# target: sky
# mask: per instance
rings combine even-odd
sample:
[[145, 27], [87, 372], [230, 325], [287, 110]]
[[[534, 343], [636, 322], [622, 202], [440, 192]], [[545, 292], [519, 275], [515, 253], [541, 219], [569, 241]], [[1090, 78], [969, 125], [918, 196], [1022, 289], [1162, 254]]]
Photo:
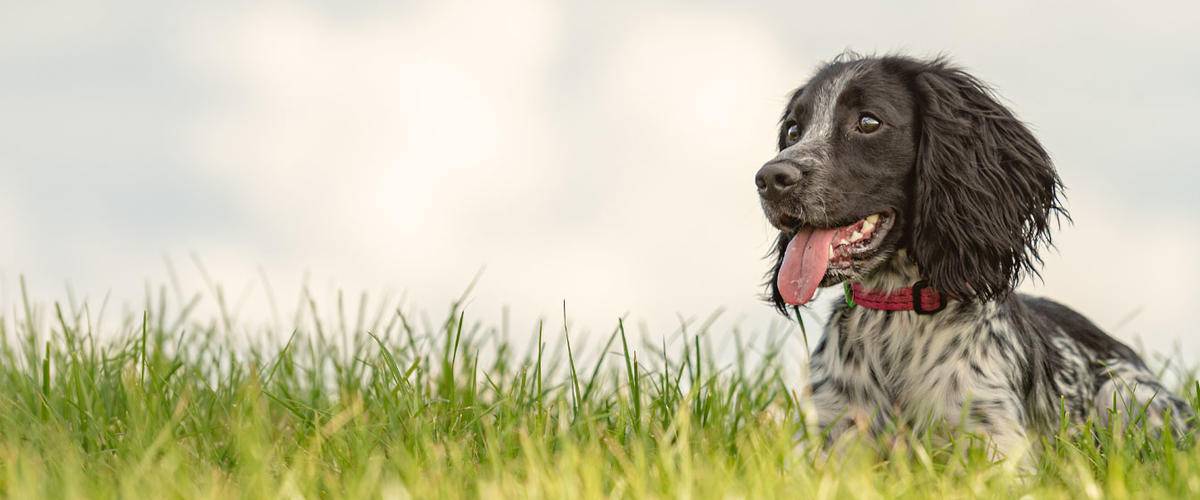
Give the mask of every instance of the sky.
[[[559, 318], [564, 302], [581, 335], [603, 336], [623, 314], [651, 336], [670, 333], [684, 320], [723, 311], [721, 325], [750, 332], [788, 327], [758, 297], [774, 232], [763, 218], [751, 178], [773, 154], [777, 120], [787, 95], [823, 62], [848, 49], [865, 53], [946, 54], [997, 89], [1052, 154], [1065, 184], [1073, 223], [1059, 229], [1040, 282], [1027, 280], [1021, 288], [1074, 306], [1123, 341], [1200, 362], [1200, 336], [1194, 323], [1200, 283], [1200, 162], [1195, 153], [1200, 133], [1200, 5], [1193, 2], [878, 2], [438, 2], [384, 4], [171, 2], [113, 3], [4, 2], [0, 9], [0, 304], [14, 318], [22, 275], [36, 300], [108, 300], [136, 311], [146, 288], [167, 284], [172, 269], [188, 289], [204, 290], [204, 273], [238, 299], [243, 317], [270, 318], [267, 281], [286, 314], [304, 282], [325, 299], [338, 290], [399, 298], [408, 307], [439, 312], [479, 275], [466, 309], [473, 317], [495, 322], [507, 306], [515, 337], [527, 335], [537, 317]], [[840, 297], [832, 290], [821, 294], [825, 304]]]

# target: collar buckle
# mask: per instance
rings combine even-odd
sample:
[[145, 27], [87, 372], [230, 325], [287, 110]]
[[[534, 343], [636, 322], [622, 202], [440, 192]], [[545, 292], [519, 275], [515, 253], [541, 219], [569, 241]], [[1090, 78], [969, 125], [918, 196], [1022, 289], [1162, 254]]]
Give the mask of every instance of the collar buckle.
[[[930, 287], [927, 281], [923, 280], [919, 280], [911, 286], [912, 296], [912, 310], [919, 315], [931, 315], [943, 310], [946, 306], [946, 300], [942, 293]], [[924, 309], [922, 302], [922, 292], [926, 289], [933, 290], [937, 297], [937, 306], [932, 309]]]

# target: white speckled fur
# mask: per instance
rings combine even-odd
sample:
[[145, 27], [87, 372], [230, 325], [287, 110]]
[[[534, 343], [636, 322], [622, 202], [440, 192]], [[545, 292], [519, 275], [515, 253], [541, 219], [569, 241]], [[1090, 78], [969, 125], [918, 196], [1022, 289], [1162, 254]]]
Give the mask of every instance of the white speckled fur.
[[[1061, 185], [1048, 154], [1014, 115], [995, 99], [983, 83], [941, 59], [925, 62], [902, 57], [863, 57], [849, 53], [826, 65], [793, 96], [783, 116], [778, 156], [759, 171], [792, 168], [789, 186], [759, 187], [764, 214], [781, 231], [769, 295], [779, 309], [787, 307], [776, 282], [789, 242], [801, 228], [839, 228], [872, 212], [896, 215], [890, 242], [854, 261], [849, 268], [826, 268], [822, 282], [827, 286], [852, 278], [872, 290], [905, 288], [922, 279], [973, 300], [949, 300], [944, 310], [930, 315], [837, 306], [810, 360], [811, 408], [819, 424], [834, 438], [852, 427], [875, 433], [893, 426], [919, 431], [945, 425], [987, 436], [997, 457], [1022, 455], [1034, 433], [1053, 432], [1064, 420], [1108, 422], [1114, 414], [1124, 421], [1146, 409], [1145, 422], [1156, 428], [1179, 432], [1191, 426], [1192, 408], [1165, 388], [1135, 352], [1074, 311], [1054, 302], [1013, 293], [1023, 272], [1036, 272], [1039, 246], [1049, 244], [1050, 216], [1065, 212], [1057, 199]], [[878, 131], [860, 131], [853, 120], [876, 111], [884, 124]], [[791, 126], [802, 130], [794, 144]], [[920, 261], [927, 275], [918, 272], [914, 261]]]
[[[1060, 404], [1074, 422], [1090, 416], [1107, 423], [1110, 408], [1125, 416], [1129, 409], [1148, 405], [1148, 423], [1161, 428], [1168, 413], [1174, 417], [1173, 429], [1185, 429], [1190, 410], [1181, 400], [1167, 392], [1140, 360], [1119, 356], [1107, 358], [1078, 341], [1052, 321], [1041, 318], [1025, 303], [1034, 300], [1014, 295], [1006, 300], [974, 303], [950, 301], [945, 310], [931, 316], [908, 311], [893, 312], [841, 306], [833, 312], [823, 338], [813, 352], [810, 370], [813, 403], [819, 425], [834, 437], [855, 426], [877, 432], [894, 423], [918, 431], [940, 423], [988, 437], [997, 456], [1023, 455], [1029, 448], [1028, 431], [1053, 431], [1061, 419]], [[869, 289], [892, 289], [910, 285], [919, 278], [902, 251], [863, 283]], [[1098, 369], [1097, 362], [1106, 363], [1108, 369]]]

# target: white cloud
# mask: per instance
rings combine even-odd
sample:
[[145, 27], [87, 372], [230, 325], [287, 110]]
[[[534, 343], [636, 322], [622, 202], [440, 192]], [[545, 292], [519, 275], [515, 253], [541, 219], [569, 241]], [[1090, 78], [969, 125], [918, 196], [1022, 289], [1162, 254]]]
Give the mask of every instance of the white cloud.
[[[160, 276], [159, 251], [172, 255], [190, 283], [199, 287], [185, 255], [195, 250], [234, 296], [265, 266], [286, 309], [303, 270], [312, 269], [316, 288], [396, 288], [431, 309], [456, 296], [480, 267], [487, 266], [471, 312], [495, 318], [502, 303], [514, 307], [513, 330], [522, 333], [537, 313], [554, 317], [563, 298], [578, 321], [596, 332], [627, 311], [646, 320], [655, 335], [675, 327], [675, 312], [696, 316], [724, 306], [750, 329], [762, 329], [775, 316], [754, 298], [772, 233], [762, 218], [749, 178], [772, 153], [774, 125], [786, 94], [822, 60], [844, 48], [949, 52], [1010, 98], [1059, 161], [1078, 225], [1061, 231], [1059, 253], [1046, 260], [1046, 284], [1029, 288], [1061, 299], [1110, 328], [1138, 305], [1145, 309], [1116, 333], [1161, 350], [1186, 332], [1197, 279], [1195, 201], [1184, 197], [1196, 180], [1185, 127], [1144, 126], [1199, 114], [1194, 72], [1176, 61], [1193, 60], [1195, 31], [1169, 9], [1108, 6], [1083, 16], [1046, 14], [1040, 6], [850, 5], [781, 3], [765, 11], [711, 4], [610, 5], [529, 1], [517, 3], [440, 2], [372, 10], [269, 3], [235, 11], [223, 6], [197, 6], [185, 15], [154, 3], [121, 13], [86, 12], [64, 25], [55, 13], [20, 11], [0, 22], [0, 59], [21, 64], [0, 80], [25, 85], [0, 95], [14, 112], [0, 118], [0, 129], [30, 170], [0, 170], [6, 185], [33, 184], [0, 207], [0, 229], [25, 236], [0, 248], [0, 259], [42, 283], [63, 277], [84, 285], [95, 299], [107, 290], [136, 305], [145, 275]], [[854, 15], [856, 23], [819, 22]]]
[[[311, 265], [356, 285], [398, 287], [433, 305], [454, 296], [480, 267], [488, 267], [475, 304], [490, 316], [506, 303], [523, 312], [552, 314], [566, 298], [575, 316], [594, 330], [607, 329], [623, 311], [650, 320], [656, 332], [675, 328], [675, 313], [704, 314], [721, 306], [769, 317], [755, 297], [769, 239], [750, 181], [756, 166], [771, 154], [773, 123], [795, 72], [751, 20], [698, 9], [685, 17], [669, 11], [649, 12], [623, 28], [627, 36], [594, 48], [596, 56], [570, 73], [562, 15], [553, 4], [532, 3], [487, 13], [474, 4], [433, 5], [414, 13], [338, 19], [278, 6], [265, 7], [228, 24], [203, 24], [194, 32], [196, 64], [229, 93], [194, 127], [196, 156], [250, 207], [265, 238], [279, 238], [285, 247], [267, 255], [258, 241], [245, 241], [246, 258], [267, 260], [275, 273]], [[555, 84], [560, 78], [582, 78], [579, 94]]]
[[[229, 94], [196, 128], [196, 154], [249, 203], [283, 237], [306, 242], [315, 252], [346, 244], [370, 251], [369, 241], [392, 244], [379, 255], [400, 249], [394, 243], [405, 242], [411, 251], [413, 239], [441, 239], [474, 210], [521, 191], [499, 185], [503, 180], [527, 189], [532, 172], [528, 166], [547, 151], [544, 126], [519, 111], [535, 111], [539, 103], [528, 97], [538, 91], [522, 85], [539, 83], [530, 76], [553, 43], [538, 9], [513, 9], [531, 15], [494, 23], [482, 15], [463, 16], [464, 5], [413, 13], [396, 13], [371, 18], [331, 19], [316, 12], [276, 5], [260, 9], [229, 25], [203, 25], [196, 31], [198, 61]], [[465, 185], [476, 198], [469, 204], [454, 203]], [[474, 32], [480, 39], [455, 36], [458, 29]]]

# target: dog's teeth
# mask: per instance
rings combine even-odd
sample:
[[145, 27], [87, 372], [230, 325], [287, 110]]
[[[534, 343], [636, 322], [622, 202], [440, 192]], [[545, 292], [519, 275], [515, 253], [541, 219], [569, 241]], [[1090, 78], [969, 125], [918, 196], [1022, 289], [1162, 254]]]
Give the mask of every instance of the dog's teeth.
[[864, 223], [862, 227], [862, 231], [864, 234], [869, 233], [874, 229], [875, 223], [868, 218]]
[[845, 239], [843, 239], [838, 242], [838, 245], [847, 245], [851, 242]]
[[851, 234], [850, 241], [853, 242], [858, 241], [863, 237], [862, 233], [856, 231]]
[[878, 221], [879, 215], [877, 214], [873, 214], [867, 217], [866, 218], [866, 222], [872, 225], [873, 225]]

